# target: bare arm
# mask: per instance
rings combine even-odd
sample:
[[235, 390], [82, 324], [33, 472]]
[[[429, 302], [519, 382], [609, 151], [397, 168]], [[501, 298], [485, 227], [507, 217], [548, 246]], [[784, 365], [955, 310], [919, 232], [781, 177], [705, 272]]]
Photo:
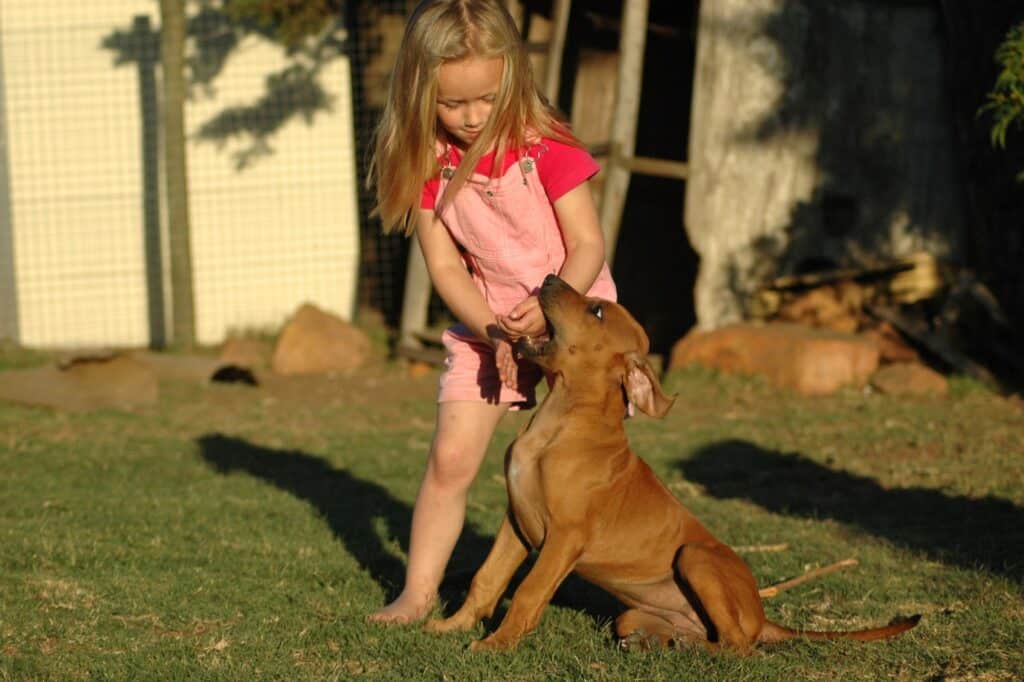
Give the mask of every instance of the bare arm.
[[580, 293], [585, 294], [594, 283], [605, 261], [605, 243], [598, 216], [588, 182], [584, 182], [562, 196], [553, 205], [563, 231], [568, 256], [559, 274], [569, 284]]
[[431, 210], [420, 209], [416, 232], [433, 285], [452, 313], [482, 339], [492, 341], [495, 316], [474, 283], [454, 242], [441, 221]]
[[504, 332], [498, 327], [495, 315], [474, 283], [454, 242], [444, 225], [432, 210], [420, 209], [416, 232], [433, 285], [452, 313], [478, 337], [487, 341], [495, 348], [495, 358], [501, 380], [507, 385], [515, 387], [516, 368], [510, 344]]
[[[564, 236], [567, 255], [559, 274], [564, 280], [580, 293], [586, 293], [594, 283], [605, 261], [605, 247], [603, 235], [588, 183], [584, 182], [557, 199], [553, 205]], [[536, 296], [531, 296], [518, 304], [508, 315], [497, 318], [500, 328], [512, 337], [541, 335], [546, 329]]]

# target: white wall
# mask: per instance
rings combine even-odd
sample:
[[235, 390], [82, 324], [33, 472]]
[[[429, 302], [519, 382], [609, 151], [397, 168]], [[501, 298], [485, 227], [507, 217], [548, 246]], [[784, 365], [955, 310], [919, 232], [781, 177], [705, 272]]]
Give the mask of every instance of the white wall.
[[[134, 65], [114, 66], [113, 53], [100, 44], [115, 29], [129, 30], [134, 15], [149, 14], [155, 28], [158, 24], [157, 4], [151, 0], [99, 0], [87, 3], [29, 0], [4, 0], [0, 5], [0, 40], [3, 46], [7, 136], [19, 341], [28, 346], [133, 346], [149, 344], [143, 241], [141, 139], [137, 73]], [[197, 336], [200, 343], [215, 344], [232, 330], [275, 327], [302, 302], [311, 301], [348, 319], [352, 316], [358, 267], [358, 219], [348, 63], [340, 59], [323, 72], [321, 82], [333, 98], [333, 109], [312, 122], [292, 121], [271, 141], [275, 153], [238, 172], [227, 149], [192, 141], [189, 148], [191, 206]], [[262, 92], [264, 76], [283, 64], [280, 48], [253, 37], [236, 50], [215, 84], [214, 97], [198, 97], [187, 109], [187, 123], [190, 134], [222, 107], [249, 102]]]

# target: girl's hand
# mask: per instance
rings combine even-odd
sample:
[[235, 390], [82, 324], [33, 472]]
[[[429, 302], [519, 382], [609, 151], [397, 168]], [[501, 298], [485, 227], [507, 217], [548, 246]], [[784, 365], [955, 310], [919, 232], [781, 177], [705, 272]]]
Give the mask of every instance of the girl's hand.
[[500, 380], [504, 385], [513, 390], [517, 390], [518, 367], [515, 359], [515, 355], [511, 344], [506, 338], [494, 339], [495, 355], [495, 360]]
[[518, 304], [505, 316], [497, 316], [498, 326], [511, 338], [542, 336], [548, 329], [538, 300], [536, 296], [529, 296]]

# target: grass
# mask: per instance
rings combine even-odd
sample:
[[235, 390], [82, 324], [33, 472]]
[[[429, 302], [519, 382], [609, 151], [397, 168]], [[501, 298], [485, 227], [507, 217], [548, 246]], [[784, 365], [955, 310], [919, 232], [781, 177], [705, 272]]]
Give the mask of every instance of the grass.
[[[789, 643], [748, 659], [686, 651], [621, 653], [608, 627], [618, 608], [601, 592], [570, 578], [532, 635], [513, 654], [470, 654], [465, 645], [484, 631], [440, 638], [412, 629], [365, 625], [363, 616], [392, 598], [401, 584], [411, 508], [432, 433], [436, 374], [411, 380], [398, 365], [379, 364], [345, 377], [267, 381], [261, 388], [164, 382], [158, 406], [75, 415], [0, 403], [0, 679], [153, 678], [183, 679], [612, 680], [1018, 679], [1024, 659], [1024, 407], [960, 380], [949, 398], [902, 400], [854, 391], [812, 401], [757, 382], [694, 371], [670, 376], [665, 385], [680, 396], [665, 421], [639, 417], [628, 423], [633, 444], [683, 502], [727, 542], [739, 546], [787, 543], [785, 551], [746, 553], [759, 582], [765, 585], [850, 556], [861, 563], [765, 602], [769, 617], [796, 627], [847, 629], [888, 622], [894, 615], [924, 614], [918, 629], [886, 643]], [[513, 414], [502, 426], [470, 497], [467, 525], [443, 586], [447, 609], [458, 606], [505, 510], [500, 455], [526, 416]], [[0, 358], [10, 368], [37, 362], [6, 351]]]

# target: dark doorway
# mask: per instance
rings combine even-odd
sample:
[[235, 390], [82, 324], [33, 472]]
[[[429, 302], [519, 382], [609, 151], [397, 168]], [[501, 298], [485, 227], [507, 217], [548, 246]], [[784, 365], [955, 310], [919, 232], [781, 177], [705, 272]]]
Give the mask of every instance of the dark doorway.
[[[612, 267], [621, 302], [632, 312], [651, 337], [652, 353], [667, 354], [673, 345], [695, 322], [694, 296], [698, 259], [688, 240], [683, 223], [685, 188], [684, 181], [632, 174]], [[686, 161], [696, 44], [698, 2], [651, 3], [649, 17], [635, 152], [636, 156], [678, 161]], [[599, 0], [573, 3], [564, 57], [559, 106], [569, 114], [581, 50], [618, 51], [622, 0]]]

